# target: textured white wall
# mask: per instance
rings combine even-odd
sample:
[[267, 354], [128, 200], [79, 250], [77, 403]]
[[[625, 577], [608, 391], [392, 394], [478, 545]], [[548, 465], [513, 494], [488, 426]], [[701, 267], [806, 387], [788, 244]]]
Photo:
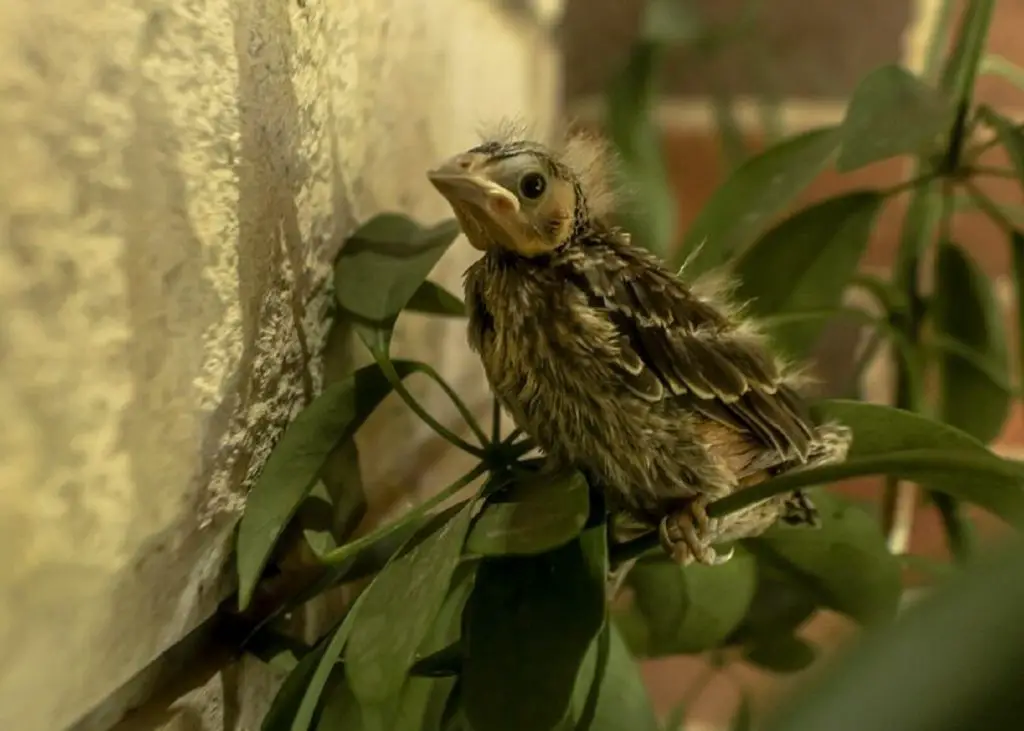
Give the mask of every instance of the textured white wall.
[[[229, 586], [224, 563], [247, 484], [289, 418], [319, 382], [324, 282], [339, 241], [358, 221], [380, 210], [397, 209], [429, 221], [447, 213], [422, 176], [430, 163], [471, 143], [481, 122], [506, 114], [525, 114], [547, 125], [557, 95], [557, 59], [541, 27], [486, 0], [8, 0], [0, 5], [0, 414], [0, 648], [0, 729], [59, 731], [96, 705], [211, 613]], [[374, 420], [363, 460], [369, 480], [413, 490], [432, 483], [407, 455], [419, 453], [428, 435], [397, 408]], [[399, 333], [398, 352], [428, 358], [480, 403], [485, 395], [458, 325], [409, 320]], [[437, 278], [454, 288], [472, 253], [458, 244], [438, 267]], [[408, 438], [399, 451], [378, 448]]]

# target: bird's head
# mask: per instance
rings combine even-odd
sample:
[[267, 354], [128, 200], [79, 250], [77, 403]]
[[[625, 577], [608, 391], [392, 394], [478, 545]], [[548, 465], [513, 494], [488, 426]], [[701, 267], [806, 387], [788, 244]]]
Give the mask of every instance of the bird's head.
[[475, 248], [486, 251], [496, 248], [529, 258], [550, 254], [570, 242], [602, 215], [607, 191], [604, 148], [593, 139], [577, 136], [558, 149], [520, 138], [493, 139], [451, 158], [428, 173], [428, 178], [450, 204], [468, 240]]

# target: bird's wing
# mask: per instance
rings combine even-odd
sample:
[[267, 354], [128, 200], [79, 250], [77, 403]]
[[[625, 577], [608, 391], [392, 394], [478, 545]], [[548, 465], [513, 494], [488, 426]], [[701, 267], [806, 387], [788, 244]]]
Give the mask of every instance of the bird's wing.
[[784, 381], [774, 360], [758, 339], [736, 335], [726, 314], [694, 295], [673, 275], [638, 258], [634, 261], [618, 252], [591, 251], [586, 261], [578, 262], [576, 282], [586, 293], [592, 306], [605, 311], [621, 335], [617, 365], [624, 387], [653, 403], [669, 397], [730, 429], [747, 433], [782, 455], [806, 455], [813, 432], [801, 399]]

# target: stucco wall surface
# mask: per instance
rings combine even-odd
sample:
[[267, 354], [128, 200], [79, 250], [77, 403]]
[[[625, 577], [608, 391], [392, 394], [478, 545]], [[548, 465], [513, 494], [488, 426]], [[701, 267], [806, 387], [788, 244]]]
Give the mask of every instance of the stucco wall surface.
[[[342, 238], [359, 221], [381, 210], [400, 210], [430, 222], [447, 214], [422, 174], [432, 162], [473, 142], [480, 123], [508, 114], [525, 114], [546, 126], [557, 96], [557, 58], [538, 16], [485, 0], [5, 0], [0, 15], [0, 414], [0, 729], [60, 731], [86, 713], [209, 615], [231, 586], [225, 560], [247, 486], [288, 419], [319, 386], [329, 266]], [[375, 420], [362, 457], [367, 480], [414, 491], [432, 480], [394, 450], [415, 455], [429, 435], [397, 407]], [[428, 358], [476, 403], [485, 402], [477, 365], [467, 357], [460, 324], [409, 320], [398, 335], [398, 352]], [[458, 244], [438, 267], [435, 278], [454, 288], [473, 253]], [[427, 406], [448, 419], [454, 414], [432, 393]], [[260, 714], [249, 708], [235, 727], [250, 728]], [[256, 682], [249, 695], [267, 697]]]

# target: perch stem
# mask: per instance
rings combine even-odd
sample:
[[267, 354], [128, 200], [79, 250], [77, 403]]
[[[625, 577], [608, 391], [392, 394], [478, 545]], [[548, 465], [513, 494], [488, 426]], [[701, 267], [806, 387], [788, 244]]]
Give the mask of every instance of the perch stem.
[[486, 472], [488, 468], [484, 463], [480, 463], [471, 470], [437, 493], [405, 513], [398, 520], [381, 527], [365, 536], [350, 542], [322, 556], [321, 560], [324, 565], [337, 565], [354, 556], [388, 535], [424, 515], [437, 505], [471, 483]]

